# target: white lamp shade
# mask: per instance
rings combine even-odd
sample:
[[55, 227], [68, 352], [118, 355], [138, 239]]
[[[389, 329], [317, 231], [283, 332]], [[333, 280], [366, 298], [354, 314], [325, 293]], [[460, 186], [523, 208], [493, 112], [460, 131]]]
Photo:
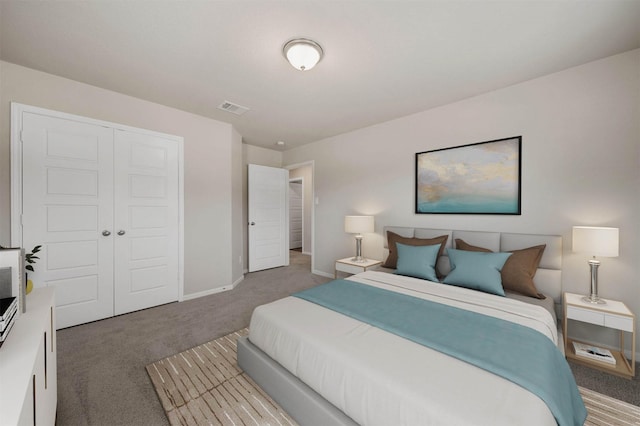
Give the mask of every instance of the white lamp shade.
[[593, 256], [606, 257], [617, 257], [619, 254], [619, 228], [599, 227], [573, 226], [572, 246], [573, 252], [582, 253], [586, 253]]
[[345, 232], [355, 234], [366, 233], [370, 233], [374, 232], [374, 216], [345, 216]]
[[295, 39], [286, 43], [283, 49], [284, 55], [293, 67], [299, 70], [306, 71], [312, 69], [321, 60], [323, 53], [322, 49], [315, 41], [304, 39]]

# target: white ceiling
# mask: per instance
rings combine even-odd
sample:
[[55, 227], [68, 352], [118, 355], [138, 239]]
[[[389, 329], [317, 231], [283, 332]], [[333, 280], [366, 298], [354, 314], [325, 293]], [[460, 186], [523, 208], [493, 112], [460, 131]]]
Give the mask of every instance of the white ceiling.
[[[203, 1], [34, 1], [0, 0], [0, 59], [231, 123], [243, 136], [244, 143], [276, 149], [290, 149], [303, 144], [463, 99], [584, 63], [640, 47], [640, 0], [456, 1]], [[325, 57], [314, 69], [306, 72], [297, 71], [286, 62], [281, 51], [284, 42], [296, 37], [309, 37], [323, 46]], [[216, 109], [225, 99], [251, 109], [240, 117]], [[279, 140], [287, 142], [284, 148], [274, 145]]]

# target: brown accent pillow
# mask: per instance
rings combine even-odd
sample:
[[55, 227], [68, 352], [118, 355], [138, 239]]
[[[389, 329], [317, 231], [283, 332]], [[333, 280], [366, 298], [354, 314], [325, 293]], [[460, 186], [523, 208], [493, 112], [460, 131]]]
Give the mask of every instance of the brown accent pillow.
[[391, 231], [387, 231], [388, 246], [389, 254], [385, 262], [382, 266], [387, 268], [396, 269], [398, 257], [396, 243], [414, 246], [423, 246], [441, 244], [438, 254], [438, 258], [443, 255], [448, 235], [439, 236], [434, 238], [426, 239], [407, 237], [403, 237]]
[[[508, 258], [501, 272], [502, 284], [504, 289], [519, 293], [528, 296], [540, 299], [545, 299], [544, 295], [538, 292], [533, 281], [535, 275], [539, 264], [547, 244], [545, 244], [518, 250], [511, 251], [512, 255]], [[487, 252], [491, 252], [491, 250], [481, 247], [471, 245], [460, 239], [455, 240], [457, 249], [469, 251]]]
[[465, 242], [464, 240], [460, 239], [455, 239], [456, 249], [467, 251], [483, 252], [487, 252], [491, 253], [493, 251], [492, 250], [485, 248], [477, 246], [474, 246]]

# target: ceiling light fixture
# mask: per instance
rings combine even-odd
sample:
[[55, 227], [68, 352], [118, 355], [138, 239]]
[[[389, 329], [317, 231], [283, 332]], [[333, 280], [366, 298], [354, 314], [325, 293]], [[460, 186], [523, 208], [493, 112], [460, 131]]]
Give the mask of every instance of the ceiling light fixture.
[[304, 72], [311, 69], [323, 58], [323, 50], [317, 42], [307, 39], [301, 38], [289, 40], [283, 47], [283, 54], [293, 67]]

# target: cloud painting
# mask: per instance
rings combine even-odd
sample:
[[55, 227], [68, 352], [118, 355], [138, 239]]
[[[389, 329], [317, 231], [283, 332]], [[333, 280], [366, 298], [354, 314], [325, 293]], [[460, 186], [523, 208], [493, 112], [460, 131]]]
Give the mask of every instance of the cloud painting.
[[520, 214], [520, 167], [521, 137], [505, 139], [425, 152], [416, 154], [416, 213], [508, 214]]

